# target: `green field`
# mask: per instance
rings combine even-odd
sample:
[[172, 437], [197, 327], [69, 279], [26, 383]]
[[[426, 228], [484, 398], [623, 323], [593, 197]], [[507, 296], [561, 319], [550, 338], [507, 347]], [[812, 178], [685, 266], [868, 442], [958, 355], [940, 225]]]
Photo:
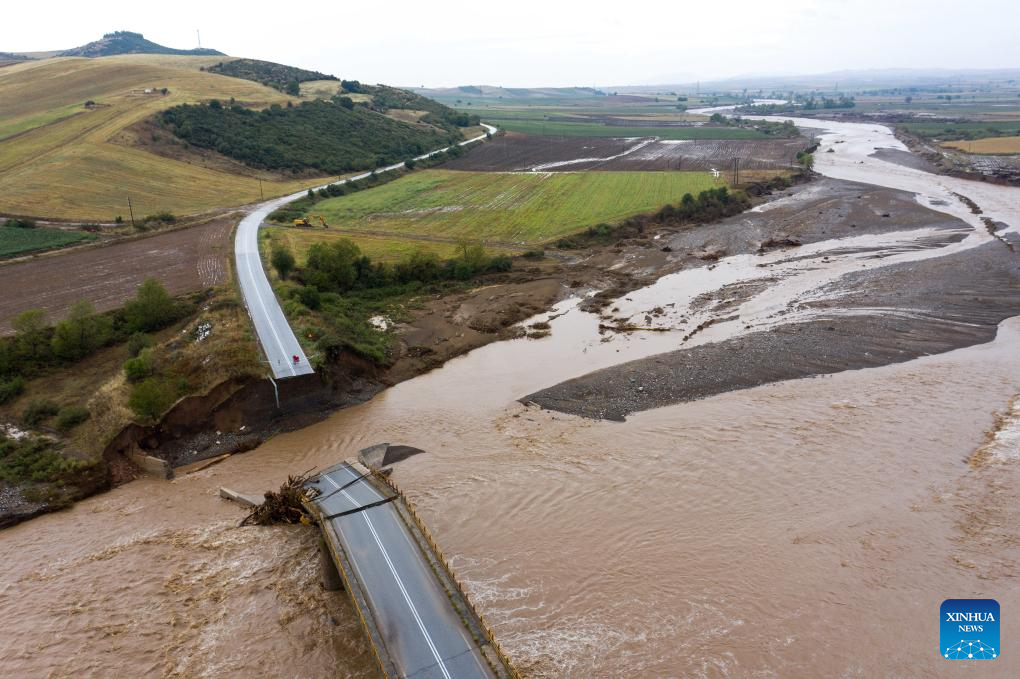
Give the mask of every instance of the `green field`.
[[[458, 243], [421, 240], [404, 237], [393, 237], [357, 234], [331, 229], [287, 227], [269, 227], [262, 230], [268, 240], [286, 245], [295, 256], [298, 265], [303, 266], [307, 259], [308, 248], [317, 243], [330, 243], [339, 239], [347, 239], [353, 241], [361, 251], [375, 262], [395, 263], [419, 250], [434, 252], [442, 259], [449, 259], [455, 257], [459, 251]], [[522, 250], [490, 247], [490, 254], [519, 254]]]
[[31, 115], [0, 121], [0, 140], [52, 123], [85, 111], [81, 105], [74, 104]]
[[62, 247], [87, 240], [95, 240], [95, 236], [89, 233], [36, 228], [29, 229], [0, 226], [0, 257], [8, 257], [38, 251]]
[[419, 171], [377, 188], [319, 202], [311, 211], [324, 216], [331, 227], [389, 236], [405, 234], [451, 239], [463, 238], [505, 244], [524, 245], [542, 243], [602, 222], [609, 222], [678, 202], [685, 193], [695, 193], [726, 183], [706, 173], [683, 172], [503, 173], [479, 173], [438, 170]]
[[948, 123], [944, 122], [904, 123], [899, 126], [912, 134], [926, 137], [945, 138], [961, 138], [974, 139], [999, 136], [1020, 136], [1020, 120], [1011, 121], [989, 121]]

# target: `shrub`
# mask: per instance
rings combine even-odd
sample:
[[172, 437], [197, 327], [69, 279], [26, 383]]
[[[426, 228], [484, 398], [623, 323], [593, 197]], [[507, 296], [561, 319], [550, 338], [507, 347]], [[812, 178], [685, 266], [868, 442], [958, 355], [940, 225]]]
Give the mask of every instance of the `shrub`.
[[161, 329], [178, 319], [179, 312], [168, 292], [157, 280], [151, 278], [145, 280], [138, 288], [135, 298], [124, 305], [124, 315], [130, 330], [134, 332], [147, 332]]
[[0, 479], [12, 484], [58, 482], [65, 480], [72, 474], [80, 472], [89, 463], [64, 457], [55, 443], [43, 437], [35, 437], [17, 441], [0, 436]]
[[278, 245], [274, 245], [272, 250], [271, 259], [271, 264], [277, 272], [281, 279], [286, 280], [296, 264], [294, 256], [286, 246]]
[[170, 383], [153, 378], [149, 378], [135, 385], [128, 400], [128, 406], [144, 423], [155, 422], [176, 400], [176, 391]]
[[123, 368], [127, 381], [133, 383], [139, 382], [153, 375], [155, 371], [155, 363], [150, 350], [143, 350], [138, 356], [130, 359], [123, 364]]
[[11, 218], [4, 221], [4, 226], [11, 228], [34, 229], [37, 225], [35, 221], [30, 219], [25, 219]]
[[45, 399], [36, 399], [29, 402], [24, 411], [22, 417], [22, 421], [27, 425], [31, 427], [35, 427], [59, 412], [59, 406], [51, 400]]
[[142, 222], [147, 224], [154, 223], [171, 224], [176, 222], [177, 218], [173, 213], [166, 211], [162, 211], [160, 212], [145, 216], [142, 220]]
[[544, 250], [529, 250], [520, 255], [524, 258], [529, 259], [541, 259], [545, 257], [545, 253]]
[[0, 380], [0, 404], [3, 404], [19, 396], [24, 391], [25, 381], [21, 376], [16, 376], [8, 380]]
[[312, 286], [303, 286], [297, 290], [297, 298], [306, 308], [313, 310], [318, 310], [321, 306], [321, 295], [318, 289]]
[[51, 343], [54, 354], [66, 360], [74, 361], [89, 355], [109, 341], [112, 333], [112, 319], [107, 316], [96, 315], [94, 308], [87, 301], [78, 301], [72, 308], [67, 319], [61, 322], [55, 327]]
[[131, 357], [136, 357], [145, 349], [154, 345], [154, 341], [152, 337], [144, 333], [136, 332], [130, 336], [127, 342], [127, 346], [128, 352]]
[[55, 428], [62, 433], [66, 433], [89, 419], [90, 415], [90, 411], [85, 406], [68, 406], [61, 409], [57, 414], [54, 424]]

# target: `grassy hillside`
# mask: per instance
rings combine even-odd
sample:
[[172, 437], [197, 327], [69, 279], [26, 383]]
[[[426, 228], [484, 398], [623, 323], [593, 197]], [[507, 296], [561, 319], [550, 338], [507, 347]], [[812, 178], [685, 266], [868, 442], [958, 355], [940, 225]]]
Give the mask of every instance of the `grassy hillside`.
[[[98, 59], [62, 58], [25, 62], [0, 69], [0, 213], [88, 220], [109, 220], [120, 214], [127, 216], [127, 198], [131, 197], [136, 215], [168, 211], [183, 215], [253, 201], [260, 197], [258, 178], [158, 156], [134, 145], [127, 128], [173, 105], [218, 97], [255, 106], [286, 103], [296, 99], [261, 84], [200, 71], [223, 60], [217, 57], [129, 55]], [[292, 192], [317, 183], [316, 179], [284, 180], [267, 175], [262, 180], [266, 197]], [[97, 105], [87, 110], [83, 104], [91, 99]]]
[[320, 202], [312, 210], [317, 214], [322, 214], [332, 228], [386, 235], [424, 236], [442, 239], [466, 238], [524, 245], [544, 242], [602, 222], [609, 222], [678, 202], [686, 192], [694, 193], [723, 184], [707, 173], [667, 172], [519, 173], [477, 173], [440, 170], [425, 170], [373, 189]]
[[[456, 125], [473, 119], [419, 97], [381, 86], [332, 103], [316, 102], [318, 92], [294, 96], [257, 82], [210, 72], [223, 58], [168, 55], [127, 55], [98, 58], [56, 58], [18, 63], [0, 69], [0, 214], [106, 222], [120, 215], [127, 219], [129, 197], [136, 216], [168, 211], [180, 216], [243, 204], [321, 184], [347, 167], [371, 167], [462, 138]], [[158, 125], [159, 113], [183, 105], [215, 100], [225, 103], [210, 117], [210, 106], [190, 106], [203, 118], [172, 126], [182, 139]], [[415, 105], [421, 110], [403, 123], [389, 109]], [[258, 134], [252, 135], [252, 121], [257, 122]]]

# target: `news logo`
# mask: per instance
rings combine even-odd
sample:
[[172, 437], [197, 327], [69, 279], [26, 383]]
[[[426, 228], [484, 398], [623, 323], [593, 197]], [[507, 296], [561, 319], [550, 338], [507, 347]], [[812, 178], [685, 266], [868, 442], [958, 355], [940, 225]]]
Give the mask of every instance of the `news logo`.
[[996, 659], [1000, 653], [1000, 607], [997, 601], [990, 599], [947, 599], [942, 603], [940, 611], [940, 627], [941, 655], [947, 659]]

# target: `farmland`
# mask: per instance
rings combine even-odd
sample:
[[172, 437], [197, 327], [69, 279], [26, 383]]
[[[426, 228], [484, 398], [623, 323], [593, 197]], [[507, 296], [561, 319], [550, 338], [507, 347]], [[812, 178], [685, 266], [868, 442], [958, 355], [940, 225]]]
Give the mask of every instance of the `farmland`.
[[31, 229], [0, 226], [0, 258], [8, 257], [62, 247], [80, 242], [95, 239], [94, 235], [79, 231], [71, 231], [52, 229], [31, 228]]
[[942, 145], [969, 153], [988, 155], [1011, 154], [1020, 154], [1020, 136], [1007, 136], [1003, 137], [990, 137], [973, 140], [961, 140], [945, 142]]
[[415, 173], [380, 187], [343, 197], [328, 199], [315, 206], [314, 212], [321, 213], [332, 227], [389, 235], [419, 235], [455, 239], [462, 238], [517, 245], [536, 244], [574, 232], [597, 223], [618, 220], [637, 213], [653, 210], [667, 203], [676, 203], [686, 192], [694, 193], [723, 184], [707, 173], [690, 172], [504, 173], [483, 173], [430, 170]]
[[444, 168], [469, 171], [580, 170], [642, 171], [679, 169], [707, 171], [713, 168], [732, 169], [734, 159], [738, 159], [741, 170], [784, 170], [794, 165], [796, 154], [810, 143], [805, 138], [745, 140], [647, 140], [574, 137], [554, 138], [508, 133], [473, 149], [465, 155], [446, 164]]
[[901, 124], [899, 127], [912, 134], [919, 136], [944, 140], [959, 140], [1001, 136], [1013, 136], [1020, 135], [1020, 120], [1005, 121], [1000, 121], [938, 122], [914, 122]]
[[[0, 298], [0, 335], [9, 334], [11, 319], [19, 313], [31, 309], [43, 309], [52, 323], [61, 320], [72, 305], [83, 298], [101, 311], [116, 309], [134, 294], [138, 284], [153, 275], [173, 294], [183, 294], [226, 283], [230, 272], [227, 258], [232, 251], [230, 237], [236, 218], [228, 215], [199, 225], [112, 243], [108, 245], [39, 257], [27, 261], [7, 263], [0, 267], [0, 290], [18, 290], [18, 295], [5, 295]], [[10, 229], [17, 231], [63, 233], [39, 229]]]
[[756, 130], [733, 127], [695, 126], [667, 126], [659, 127], [640, 125], [629, 126], [618, 124], [610, 125], [596, 120], [585, 122], [552, 118], [545, 120], [510, 118], [503, 118], [495, 116], [486, 116], [486, 121], [512, 132], [546, 136], [632, 137], [655, 136], [667, 139], [766, 139], [766, 135]]
[[[268, 227], [265, 231], [267, 239], [284, 245], [294, 254], [298, 264], [302, 265], [306, 262], [308, 249], [316, 243], [330, 243], [342, 238], [353, 241], [359, 248], [362, 253], [376, 262], [394, 263], [403, 259], [418, 250], [436, 253], [442, 259], [450, 259], [457, 254], [458, 246], [454, 239], [445, 239], [427, 237], [389, 236], [370, 234], [332, 229], [283, 227]], [[517, 250], [495, 247], [488, 247], [492, 254], [517, 254]]]

